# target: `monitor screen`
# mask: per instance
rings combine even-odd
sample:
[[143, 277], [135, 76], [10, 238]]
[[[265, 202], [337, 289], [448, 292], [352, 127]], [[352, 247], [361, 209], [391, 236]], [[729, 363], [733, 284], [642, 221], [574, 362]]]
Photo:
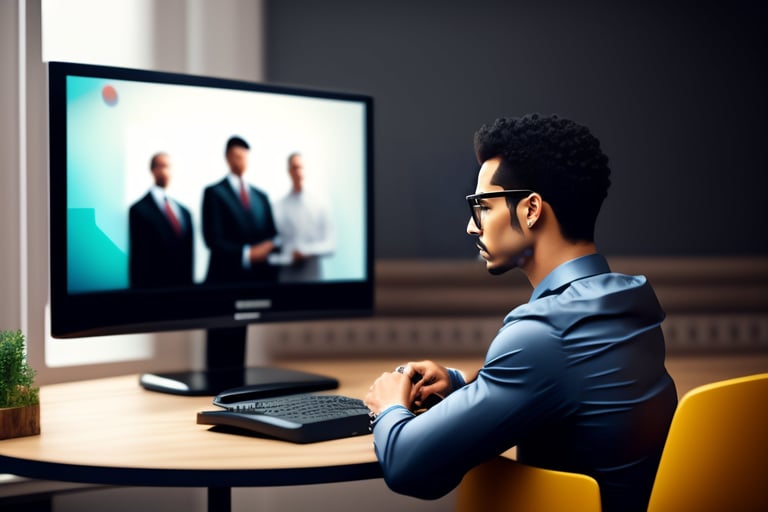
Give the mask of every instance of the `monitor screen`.
[[203, 328], [242, 331], [248, 323], [353, 316], [373, 312], [372, 151], [372, 99], [366, 95], [309, 90], [226, 79], [112, 67], [49, 62], [51, 327], [54, 338]]

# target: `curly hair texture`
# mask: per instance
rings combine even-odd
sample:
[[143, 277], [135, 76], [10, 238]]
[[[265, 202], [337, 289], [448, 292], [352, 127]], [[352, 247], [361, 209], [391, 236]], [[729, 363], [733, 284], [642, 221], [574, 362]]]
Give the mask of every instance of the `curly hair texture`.
[[588, 128], [556, 115], [545, 116], [531, 114], [518, 118], [498, 118], [491, 126], [485, 125], [476, 132], [474, 139], [475, 154], [479, 163], [495, 157], [501, 157], [501, 164], [492, 178], [492, 183], [507, 189], [529, 189], [538, 192], [552, 207], [564, 237], [572, 241], [594, 241], [594, 229], [597, 217], [610, 185], [608, 158], [601, 150], [599, 140], [591, 134]]

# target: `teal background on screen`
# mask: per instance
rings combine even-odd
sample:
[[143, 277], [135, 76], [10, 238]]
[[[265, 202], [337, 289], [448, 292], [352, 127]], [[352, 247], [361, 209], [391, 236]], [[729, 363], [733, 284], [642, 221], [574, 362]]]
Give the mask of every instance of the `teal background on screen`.
[[92, 78], [68, 77], [67, 82], [67, 159], [67, 183], [68, 283], [70, 292], [126, 288], [128, 284], [127, 212], [123, 208], [122, 188], [123, 136], [120, 129], [126, 123], [118, 101], [115, 106], [110, 106], [102, 99], [101, 90], [109, 82]]

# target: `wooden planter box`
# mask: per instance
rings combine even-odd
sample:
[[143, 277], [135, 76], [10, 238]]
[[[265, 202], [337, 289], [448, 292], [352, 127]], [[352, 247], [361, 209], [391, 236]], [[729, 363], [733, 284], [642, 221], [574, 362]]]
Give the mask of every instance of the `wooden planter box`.
[[39, 404], [24, 407], [4, 408], [0, 408], [0, 440], [4, 439], [36, 435], [40, 434], [40, 406]]

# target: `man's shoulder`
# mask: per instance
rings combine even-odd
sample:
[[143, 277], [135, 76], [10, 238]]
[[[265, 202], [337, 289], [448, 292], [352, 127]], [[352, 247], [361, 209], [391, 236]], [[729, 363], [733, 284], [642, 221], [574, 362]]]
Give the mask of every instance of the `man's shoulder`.
[[141, 197], [141, 198], [137, 200], [130, 206], [129, 211], [135, 213], [147, 210], [151, 206], [154, 201], [149, 191]]
[[191, 216], [190, 210], [185, 205], [178, 201], [176, 201], [176, 203], [179, 208], [184, 215]]
[[212, 190], [222, 188], [227, 184], [227, 180], [226, 177], [205, 187], [205, 191]]
[[[591, 287], [589, 288], [600, 290], [607, 292], [614, 289], [619, 289], [636, 288], [645, 285], [647, 281], [646, 277], [642, 275], [634, 275], [615, 272], [608, 272], [587, 277], [583, 279], [577, 280], [570, 284], [574, 286]], [[600, 288], [595, 288], [596, 285]]]
[[250, 187], [251, 192], [262, 198], [267, 199], [268, 197], [267, 193], [258, 187], [255, 186], [251, 184], [249, 184], [249, 189]]
[[559, 308], [578, 314], [588, 314], [601, 311], [614, 313], [625, 312], [632, 312], [638, 308], [643, 309], [658, 305], [654, 290], [644, 275], [631, 275], [616, 273], [605, 273], [572, 282], [557, 298]]
[[507, 314], [499, 331], [498, 336], [514, 338], [534, 338], [547, 337], [551, 336], [553, 329], [552, 323], [547, 311], [539, 310], [530, 303], [527, 303], [517, 307]]
[[564, 365], [565, 355], [562, 348], [561, 339], [551, 325], [531, 317], [516, 318], [510, 321], [508, 317], [502, 327], [492, 341], [487, 351], [485, 366], [507, 366], [512, 365], [516, 367], [549, 371], [553, 368], [560, 368]]
[[530, 329], [532, 325], [537, 325], [539, 329], [548, 329], [561, 335], [584, 323], [593, 319], [624, 318], [642, 318], [650, 324], [663, 321], [664, 313], [652, 287], [644, 276], [637, 276], [615, 273], [604, 273], [573, 281], [556, 293], [543, 296], [515, 308], [505, 317], [505, 324], [521, 323]]
[[641, 295], [651, 288], [645, 276], [607, 272], [576, 279], [563, 286], [554, 292], [546, 294], [527, 304], [521, 309], [521, 313], [529, 311], [540, 315], [542, 308], [546, 312], [566, 311], [577, 313], [583, 308], [591, 309], [593, 303], [602, 301], [612, 297]]
[[203, 197], [222, 196], [226, 194], [229, 186], [226, 177], [224, 179], [206, 186], [203, 192]]

